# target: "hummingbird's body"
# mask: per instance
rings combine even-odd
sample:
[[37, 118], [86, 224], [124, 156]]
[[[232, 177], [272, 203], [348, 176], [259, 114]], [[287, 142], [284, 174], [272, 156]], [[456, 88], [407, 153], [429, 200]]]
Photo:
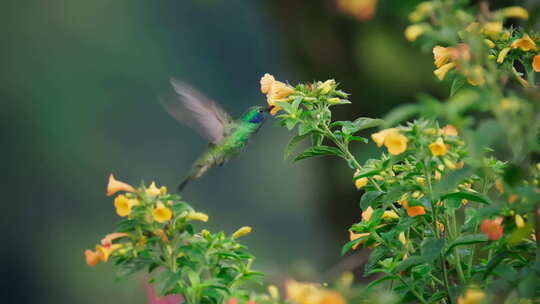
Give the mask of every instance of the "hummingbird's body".
[[257, 106], [250, 107], [239, 119], [234, 120], [224, 111], [203, 95], [187, 85], [172, 78], [171, 83], [179, 97], [180, 103], [162, 102], [170, 114], [178, 120], [200, 131], [200, 133], [211, 142], [209, 149], [198, 158], [193, 165], [188, 175], [179, 186], [180, 191], [192, 180], [199, 178], [208, 170], [213, 167], [222, 165], [230, 159], [243, 151], [252, 135], [256, 133], [262, 125], [265, 119], [265, 113], [269, 111], [265, 107]]

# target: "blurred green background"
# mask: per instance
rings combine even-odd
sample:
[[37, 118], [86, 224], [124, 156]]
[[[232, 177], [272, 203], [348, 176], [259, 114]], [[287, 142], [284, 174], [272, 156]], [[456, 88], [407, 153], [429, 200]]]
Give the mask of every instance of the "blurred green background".
[[[432, 76], [432, 59], [428, 51], [421, 52], [403, 38], [406, 16], [419, 1], [380, 1], [374, 20], [361, 22], [338, 11], [333, 0], [257, 0], [198, 1], [176, 0], [60, 0], [38, 1], [3, 1], [0, 16], [2, 46], [0, 62], [2, 144], [3, 238], [0, 254], [4, 281], [2, 303], [146, 303], [140, 276], [116, 281], [113, 266], [101, 264], [95, 268], [86, 267], [83, 253], [113, 228], [117, 220], [111, 199], [104, 196], [108, 174], [112, 172], [121, 180], [137, 185], [143, 180], [174, 189], [197, 156], [208, 146], [195, 132], [175, 122], [158, 104], [158, 97], [169, 91], [168, 78], [175, 77], [191, 83], [218, 101], [235, 117], [250, 105], [266, 103], [259, 89], [259, 79], [266, 71], [291, 84], [336, 78], [343, 90], [352, 93], [353, 105], [341, 107], [335, 114], [337, 119], [352, 119], [358, 116], [380, 117], [396, 104], [413, 102], [420, 91], [445, 97], [446, 85], [436, 83]], [[212, 171], [185, 191], [184, 198], [199, 210], [208, 213], [212, 230], [232, 231], [243, 225], [251, 225], [255, 232], [243, 239], [257, 257], [256, 268], [270, 273], [270, 279], [296, 275], [304, 279], [316, 280], [340, 261], [339, 250], [348, 237], [347, 228], [360, 217], [358, 202], [360, 195], [352, 185], [351, 172], [344, 162], [334, 159], [315, 159], [293, 164], [282, 160], [283, 149], [290, 135], [270, 119], [251, 143], [246, 153], [225, 166]], [[379, 152], [371, 144], [354, 147], [361, 161]]]

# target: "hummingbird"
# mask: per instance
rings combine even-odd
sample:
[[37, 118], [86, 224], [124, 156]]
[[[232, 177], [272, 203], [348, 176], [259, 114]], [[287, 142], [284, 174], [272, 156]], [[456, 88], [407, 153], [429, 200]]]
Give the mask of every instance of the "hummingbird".
[[196, 130], [203, 137], [209, 141], [209, 149], [197, 158], [188, 174], [178, 187], [179, 192], [183, 190], [191, 181], [199, 178], [211, 168], [222, 165], [235, 156], [241, 153], [247, 145], [251, 137], [260, 129], [272, 107], [256, 106], [249, 107], [238, 119], [234, 119], [216, 103], [188, 84], [172, 78], [170, 82], [176, 94], [175, 98], [169, 99], [161, 99], [161, 103], [170, 115], [178, 121]]

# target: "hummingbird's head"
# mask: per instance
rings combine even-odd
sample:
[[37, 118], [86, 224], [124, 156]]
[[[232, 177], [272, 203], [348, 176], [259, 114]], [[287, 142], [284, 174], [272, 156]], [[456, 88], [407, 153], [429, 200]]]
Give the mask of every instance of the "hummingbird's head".
[[255, 106], [248, 108], [248, 109], [242, 116], [243, 121], [255, 124], [260, 124], [264, 121], [266, 117], [268, 112], [270, 111], [272, 107], [256, 106]]

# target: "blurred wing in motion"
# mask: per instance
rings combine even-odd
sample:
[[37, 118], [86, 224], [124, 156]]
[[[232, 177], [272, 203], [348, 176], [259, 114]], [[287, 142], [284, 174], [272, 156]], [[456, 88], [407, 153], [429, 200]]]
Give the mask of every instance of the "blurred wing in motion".
[[161, 103], [171, 116], [172, 116], [178, 121], [198, 131], [201, 135], [212, 143], [217, 144], [223, 139], [226, 126], [232, 122], [232, 118], [214, 102], [204, 95], [189, 85], [175, 79], [171, 79], [170, 82], [178, 96], [172, 99], [161, 99]]

